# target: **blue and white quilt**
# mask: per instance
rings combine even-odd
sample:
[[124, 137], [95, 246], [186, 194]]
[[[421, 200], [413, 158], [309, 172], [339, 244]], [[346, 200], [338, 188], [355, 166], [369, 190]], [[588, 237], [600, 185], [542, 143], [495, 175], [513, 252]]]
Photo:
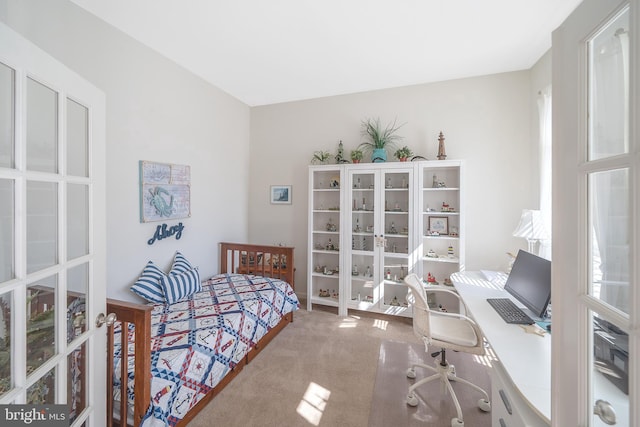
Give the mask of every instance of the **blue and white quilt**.
[[[220, 274], [202, 283], [203, 289], [187, 300], [168, 305], [157, 304], [152, 311], [151, 396], [150, 409], [143, 419], [142, 426], [172, 426], [179, 422], [192, 407], [227, 374], [272, 327], [278, 324], [283, 316], [299, 308], [299, 302], [292, 288], [284, 281], [260, 276], [231, 274]], [[130, 358], [128, 370], [129, 382], [128, 398], [133, 403], [133, 349], [134, 331], [130, 330], [128, 343]], [[121, 347], [115, 346], [115, 372], [119, 373]], [[116, 328], [115, 342], [119, 343], [120, 330]]]

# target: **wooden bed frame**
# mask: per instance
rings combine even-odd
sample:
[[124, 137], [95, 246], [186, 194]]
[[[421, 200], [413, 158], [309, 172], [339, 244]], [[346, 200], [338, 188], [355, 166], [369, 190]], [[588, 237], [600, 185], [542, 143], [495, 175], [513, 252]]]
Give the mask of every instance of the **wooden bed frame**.
[[[107, 409], [107, 427], [117, 426], [124, 427], [118, 418], [123, 419], [122, 414], [132, 414], [134, 427], [138, 426], [147, 410], [151, 399], [151, 316], [152, 306], [108, 299], [107, 304], [108, 313], [115, 313], [122, 324], [122, 330], [127, 332], [129, 323], [135, 324], [135, 357], [134, 364], [136, 373], [146, 372], [148, 375], [137, 375], [134, 387], [134, 408], [129, 408], [128, 398], [121, 398], [118, 407], [114, 407], [113, 390], [114, 335], [112, 326], [108, 334]], [[282, 279], [289, 283], [294, 290], [294, 256], [293, 247], [230, 243], [220, 243], [220, 273], [234, 272], [241, 274], [251, 274]], [[190, 421], [228, 384], [234, 379], [245, 366], [289, 323], [293, 321], [293, 313], [289, 313], [259, 341], [240, 362], [203, 398], [195, 405], [177, 425], [184, 426]], [[128, 385], [126, 369], [128, 362], [127, 352], [123, 352], [120, 376], [122, 380], [121, 391], [126, 390]], [[117, 408], [120, 417], [114, 417], [114, 412]], [[127, 333], [121, 333], [121, 339], [126, 339]], [[126, 349], [127, 343], [119, 343]], [[126, 391], [120, 395], [126, 396]]]

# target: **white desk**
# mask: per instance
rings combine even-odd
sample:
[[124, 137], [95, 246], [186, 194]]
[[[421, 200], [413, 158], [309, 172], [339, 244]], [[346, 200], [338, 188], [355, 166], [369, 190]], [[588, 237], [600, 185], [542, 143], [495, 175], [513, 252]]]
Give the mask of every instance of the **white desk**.
[[[457, 291], [469, 310], [467, 314], [475, 320], [481, 329], [517, 393], [522, 400], [548, 426], [551, 418], [551, 337], [548, 333], [543, 336], [526, 332], [519, 325], [507, 324], [487, 302], [486, 298], [509, 297], [519, 306], [524, 306], [508, 294], [500, 285], [487, 281], [481, 272], [464, 272], [452, 274], [451, 279]], [[499, 396], [492, 396], [493, 406], [497, 407]]]

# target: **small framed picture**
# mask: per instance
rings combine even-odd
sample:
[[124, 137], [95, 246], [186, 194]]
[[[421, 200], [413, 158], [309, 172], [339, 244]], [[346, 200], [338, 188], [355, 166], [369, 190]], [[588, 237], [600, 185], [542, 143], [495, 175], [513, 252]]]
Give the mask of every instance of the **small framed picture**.
[[428, 218], [429, 224], [429, 233], [433, 235], [448, 235], [448, 217], [443, 217], [431, 216]]
[[272, 185], [270, 191], [270, 198], [271, 204], [292, 204], [292, 185]]

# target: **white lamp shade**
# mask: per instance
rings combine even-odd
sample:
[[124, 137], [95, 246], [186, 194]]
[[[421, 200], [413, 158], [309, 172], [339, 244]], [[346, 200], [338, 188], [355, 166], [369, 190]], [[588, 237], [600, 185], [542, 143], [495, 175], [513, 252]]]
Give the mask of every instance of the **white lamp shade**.
[[538, 210], [523, 209], [519, 224], [513, 233], [513, 237], [520, 237], [529, 240], [542, 240], [549, 239], [549, 234], [542, 218], [541, 212]]

